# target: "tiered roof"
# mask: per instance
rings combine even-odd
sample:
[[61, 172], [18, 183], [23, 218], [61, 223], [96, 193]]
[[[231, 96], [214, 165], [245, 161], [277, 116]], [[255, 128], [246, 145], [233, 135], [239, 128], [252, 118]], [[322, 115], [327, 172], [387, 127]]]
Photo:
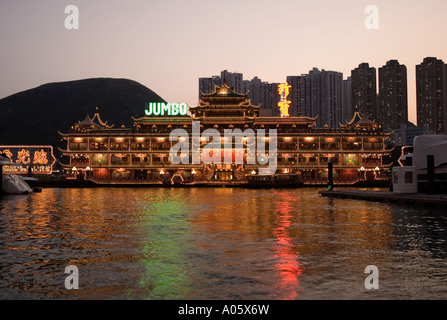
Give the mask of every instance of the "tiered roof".
[[225, 84], [221, 86], [215, 85], [214, 91], [206, 94], [201, 94], [202, 96], [197, 106], [189, 108], [193, 118], [198, 119], [213, 117], [220, 117], [229, 118], [227, 117], [254, 119], [259, 113], [261, 106], [256, 106], [252, 105], [251, 100], [247, 98], [248, 93], [244, 94], [235, 92], [234, 88], [228, 86]]
[[344, 125], [340, 124], [341, 129], [342, 128], [357, 129], [366, 129], [364, 130], [371, 129], [381, 128], [375, 120], [374, 121], [370, 120], [367, 116], [361, 116], [359, 112], [357, 106], [354, 113], [354, 114], [352, 118], [349, 122], [347, 120]]
[[[95, 114], [93, 118], [90, 118], [89, 114], [87, 114], [84, 120], [79, 122], [78, 123], [74, 125], [74, 129], [83, 130], [87, 130], [91, 129], [92, 130], [104, 128], [107, 129], [113, 128], [114, 125], [111, 125], [111, 126], [107, 124], [108, 121], [103, 122], [99, 114], [99, 109], [97, 106]], [[97, 119], [98, 123], [93, 122]]]

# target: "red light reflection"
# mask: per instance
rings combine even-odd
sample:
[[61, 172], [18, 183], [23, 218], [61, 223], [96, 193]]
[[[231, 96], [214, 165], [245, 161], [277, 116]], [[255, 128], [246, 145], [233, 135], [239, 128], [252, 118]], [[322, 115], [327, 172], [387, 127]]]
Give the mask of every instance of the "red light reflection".
[[277, 270], [281, 280], [280, 287], [284, 289], [287, 293], [284, 297], [285, 300], [289, 300], [296, 299], [298, 295], [299, 277], [304, 270], [300, 268], [298, 259], [299, 253], [294, 246], [292, 241], [293, 239], [289, 236], [288, 232], [291, 225], [291, 221], [292, 216], [290, 212], [292, 208], [287, 205], [287, 203], [283, 203], [279, 209], [278, 221], [278, 227], [273, 230], [273, 234], [277, 239], [277, 244], [275, 249], [276, 253], [275, 257], [279, 260], [278, 261], [274, 268]]

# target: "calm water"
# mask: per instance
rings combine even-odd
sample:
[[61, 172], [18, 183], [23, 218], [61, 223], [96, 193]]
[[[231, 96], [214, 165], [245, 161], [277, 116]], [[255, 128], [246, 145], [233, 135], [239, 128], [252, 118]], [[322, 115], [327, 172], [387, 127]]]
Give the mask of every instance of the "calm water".
[[[248, 190], [240, 188], [131, 189], [99, 188], [95, 189], [44, 189], [42, 193], [24, 196], [7, 196], [0, 200], [0, 299], [447, 299], [447, 212], [352, 200], [330, 199], [318, 196], [318, 189], [274, 190]], [[79, 271], [79, 290], [66, 290], [64, 284], [67, 265], [76, 265]], [[379, 290], [365, 290], [366, 265], [375, 265], [379, 270]]]

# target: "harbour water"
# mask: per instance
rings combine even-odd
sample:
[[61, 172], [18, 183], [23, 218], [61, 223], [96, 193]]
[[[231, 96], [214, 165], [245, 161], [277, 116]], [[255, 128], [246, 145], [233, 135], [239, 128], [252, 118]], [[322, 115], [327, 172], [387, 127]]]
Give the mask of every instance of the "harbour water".
[[[4, 196], [0, 201], [0, 299], [263, 299], [434, 299], [447, 299], [447, 212], [443, 209], [404, 206], [345, 199], [330, 199], [319, 196], [317, 188], [252, 190], [240, 188], [136, 188], [50, 189], [29, 196]], [[65, 267], [75, 265], [79, 271], [79, 290], [68, 290], [65, 286]], [[365, 289], [365, 267], [372, 264], [378, 268], [378, 289]]]

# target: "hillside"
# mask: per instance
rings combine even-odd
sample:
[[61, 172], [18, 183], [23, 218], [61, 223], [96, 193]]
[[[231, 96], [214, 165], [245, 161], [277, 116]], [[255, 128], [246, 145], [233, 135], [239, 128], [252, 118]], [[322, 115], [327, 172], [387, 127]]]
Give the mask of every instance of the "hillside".
[[52, 145], [55, 149], [66, 146], [61, 141], [58, 131], [65, 132], [74, 124], [84, 119], [87, 112], [92, 118], [98, 106], [102, 120], [119, 127], [123, 125], [132, 126], [132, 117], [143, 117], [145, 106], [148, 102], [165, 102], [162, 98], [148, 88], [134, 81], [125, 79], [95, 78], [82, 80], [46, 84], [32, 89], [15, 94], [0, 100], [0, 145], [36, 144], [43, 145]]

